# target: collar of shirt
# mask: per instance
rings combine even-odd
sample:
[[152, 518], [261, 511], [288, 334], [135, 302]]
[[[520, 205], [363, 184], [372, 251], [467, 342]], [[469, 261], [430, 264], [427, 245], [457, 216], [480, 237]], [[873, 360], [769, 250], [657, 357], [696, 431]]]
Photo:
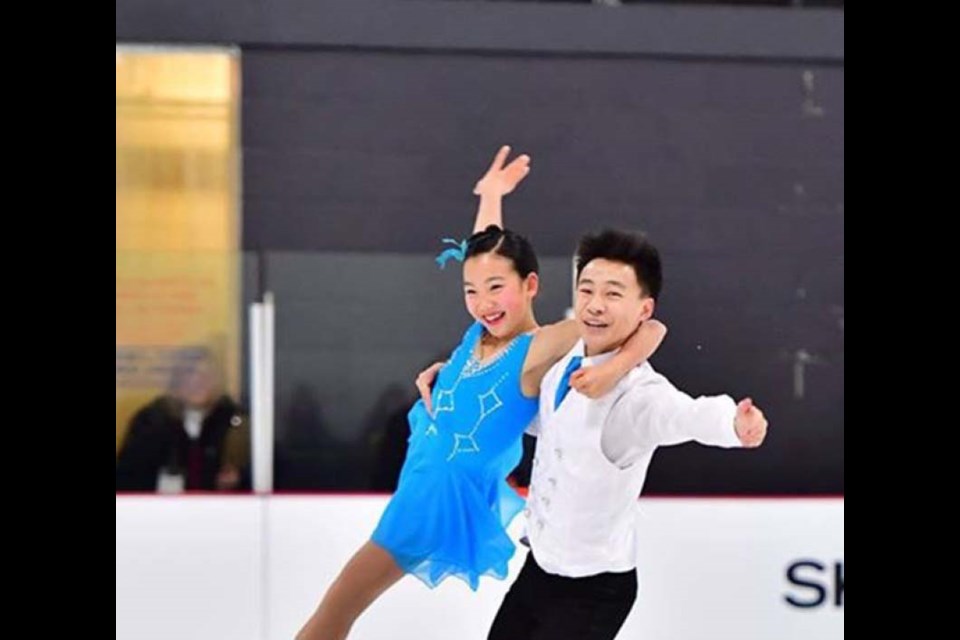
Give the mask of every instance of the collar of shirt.
[[581, 367], [595, 366], [604, 363], [619, 352], [619, 348], [589, 357], [585, 356], [585, 348], [583, 340], [579, 339], [567, 356], [582, 356]]

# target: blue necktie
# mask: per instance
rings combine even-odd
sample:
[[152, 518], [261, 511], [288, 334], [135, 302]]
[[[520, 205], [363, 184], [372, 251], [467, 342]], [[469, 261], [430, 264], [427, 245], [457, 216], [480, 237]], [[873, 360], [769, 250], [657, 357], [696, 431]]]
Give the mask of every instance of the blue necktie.
[[555, 401], [555, 409], [559, 406], [564, 398], [570, 390], [569, 381], [572, 373], [580, 367], [582, 359], [583, 358], [579, 356], [572, 357], [563, 374], [556, 392]]

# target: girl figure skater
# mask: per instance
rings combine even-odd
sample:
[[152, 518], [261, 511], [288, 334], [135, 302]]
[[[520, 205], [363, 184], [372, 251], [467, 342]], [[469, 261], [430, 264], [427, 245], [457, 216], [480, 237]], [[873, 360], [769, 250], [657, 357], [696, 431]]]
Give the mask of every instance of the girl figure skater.
[[[571, 348], [578, 337], [575, 322], [568, 320], [540, 327], [531, 306], [538, 290], [537, 258], [530, 243], [520, 235], [501, 227], [501, 201], [529, 172], [530, 157], [523, 154], [504, 167], [510, 147], [502, 147], [474, 191], [481, 198], [474, 229], [463, 253], [464, 298], [473, 322], [446, 363], [437, 363], [419, 375], [418, 386], [430, 402], [418, 401], [408, 414], [411, 432], [407, 454], [395, 491], [370, 539], [352, 557], [329, 588], [319, 606], [297, 635], [297, 640], [340, 640], [346, 637], [355, 620], [379, 596], [408, 572], [432, 588], [451, 575], [460, 578], [476, 591], [481, 575], [504, 579], [515, 548], [505, 529], [523, 507], [523, 500], [505, 481], [522, 457], [522, 435], [537, 413], [540, 381], [547, 370]], [[640, 326], [617, 356], [602, 365], [580, 371], [575, 388], [593, 398], [610, 391], [621, 377], [656, 351], [667, 330], [661, 323], [651, 319]], [[436, 376], [432, 392], [425, 385]]]

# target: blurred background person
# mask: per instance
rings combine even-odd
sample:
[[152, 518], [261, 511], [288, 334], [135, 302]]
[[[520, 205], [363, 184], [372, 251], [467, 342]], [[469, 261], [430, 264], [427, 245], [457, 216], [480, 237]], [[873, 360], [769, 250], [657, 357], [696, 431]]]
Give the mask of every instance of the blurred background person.
[[250, 488], [249, 454], [250, 444], [249, 423], [236, 402], [223, 391], [221, 371], [213, 354], [207, 347], [185, 349], [176, 357], [167, 393], [156, 398], [137, 412], [132, 418], [116, 462], [116, 491], [156, 491], [166, 493], [196, 490], [216, 491], [246, 490]]

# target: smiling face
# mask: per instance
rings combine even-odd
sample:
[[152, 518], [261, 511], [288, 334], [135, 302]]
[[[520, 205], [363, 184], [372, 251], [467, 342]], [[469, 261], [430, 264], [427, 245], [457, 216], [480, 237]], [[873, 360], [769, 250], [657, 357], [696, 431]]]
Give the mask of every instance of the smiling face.
[[538, 290], [538, 276], [534, 271], [523, 278], [517, 272], [511, 259], [491, 252], [472, 256], [465, 261], [463, 266], [465, 304], [472, 317], [481, 323], [490, 334], [499, 339], [509, 339], [526, 329], [532, 314], [532, 302]]
[[591, 356], [607, 352], [620, 347], [636, 329], [640, 322], [651, 317], [655, 304], [653, 298], [648, 295], [638, 281], [634, 268], [626, 263], [604, 258], [595, 258], [582, 268], [578, 280], [575, 310], [581, 336], [584, 341], [586, 355]]

